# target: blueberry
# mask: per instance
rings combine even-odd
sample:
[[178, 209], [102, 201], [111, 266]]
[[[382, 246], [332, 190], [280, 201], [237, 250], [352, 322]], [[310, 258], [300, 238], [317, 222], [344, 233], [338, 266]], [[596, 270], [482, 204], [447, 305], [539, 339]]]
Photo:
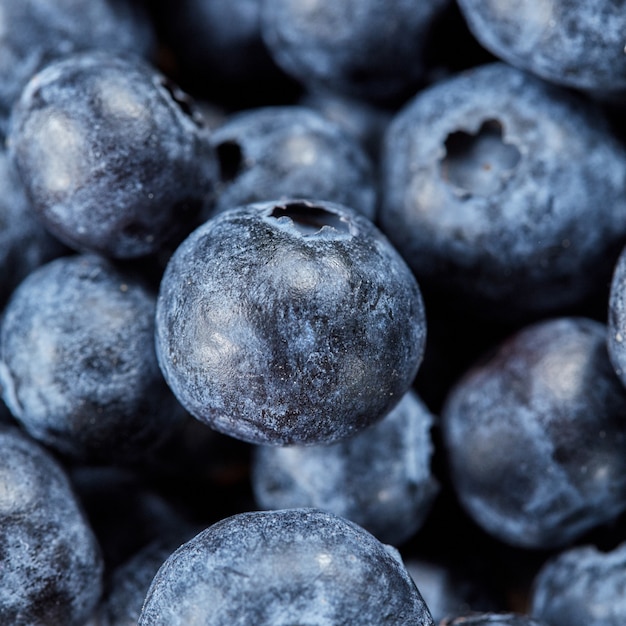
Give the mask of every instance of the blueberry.
[[154, 30], [141, 3], [131, 0], [91, 0], [87, 4], [79, 0], [0, 0], [0, 136], [4, 136], [10, 110], [31, 76], [51, 62], [76, 52], [98, 49], [123, 54], [134, 54], [151, 59], [156, 49], [156, 39]]
[[498, 57], [515, 66], [530, 71], [550, 82], [593, 92], [623, 92], [626, 88], [626, 64], [624, 58], [624, 31], [626, 27], [626, 17], [620, 2], [602, 0], [590, 4], [582, 0], [525, 0], [512, 7], [506, 7], [493, 0], [459, 0], [459, 5], [471, 30], [480, 43]]
[[383, 5], [377, 0], [345, 0], [339, 3], [329, 0], [306, 2], [294, 0], [263, 0], [261, 13], [263, 38], [277, 64], [311, 90], [327, 89], [359, 98], [381, 100], [397, 98], [413, 91], [424, 76], [425, 51], [428, 31], [437, 18], [449, 4], [447, 0], [434, 0], [418, 3], [407, 0], [387, 0]]
[[603, 112], [585, 100], [504, 64], [492, 63], [464, 72], [418, 93], [394, 118], [387, 129], [382, 158], [382, 200], [378, 218], [382, 229], [411, 266], [426, 293], [449, 298], [454, 308], [462, 298], [465, 308], [482, 317], [518, 323], [563, 313], [567, 307], [577, 306], [603, 291], [626, 236], [626, 153], [622, 144], [612, 135]]
[[164, 274], [157, 303], [156, 322], [157, 355], [165, 378], [182, 405], [193, 415], [223, 433], [254, 443], [288, 444], [329, 442], [348, 437], [378, 420], [398, 402], [411, 385], [421, 361], [425, 339], [425, 316], [419, 288], [407, 265], [371, 221], [349, 209], [332, 203], [293, 200], [248, 205], [222, 212], [194, 231], [173, 254]]
[[397, 625], [434, 626], [428, 610], [395, 550], [381, 543], [357, 525], [334, 515], [311, 509], [291, 509], [279, 511], [242, 513], [216, 523], [183, 545], [168, 558], [158, 572], [148, 592], [139, 622], [140, 626], [167, 625], [172, 626], [194, 623], [214, 626], [223, 625], [233, 626], [294, 624], [346, 626], [356, 624], [364, 626]]
[[258, 504], [265, 509], [277, 509], [303, 507], [316, 507], [350, 519], [366, 529], [383, 542], [398, 545], [407, 540], [419, 530], [429, 512], [438, 487], [430, 466], [433, 445], [430, 434], [433, 417], [418, 397], [411, 390], [381, 421], [348, 440], [325, 446], [264, 446], [256, 448], [252, 469], [253, 488]]
[[593, 546], [587, 545], [572, 547], [550, 558], [541, 568], [534, 580], [531, 596], [531, 613], [551, 626], [620, 626], [626, 622], [626, 599], [623, 592], [626, 582], [626, 544], [622, 544], [616, 548], [607, 552], [602, 552]]
[[13, 112], [7, 144], [35, 210], [49, 230], [68, 245], [80, 251], [90, 251], [117, 258], [133, 258], [157, 252], [173, 238], [178, 242], [197, 225], [197, 216], [212, 193], [216, 171], [214, 156], [209, 142], [208, 133], [189, 98], [160, 73], [136, 59], [125, 59], [99, 52], [79, 54], [51, 64], [30, 80]]
[[0, 150], [0, 276], [0, 310], [3, 309], [10, 295], [20, 282], [33, 270], [45, 263], [69, 251], [43, 227], [36, 218], [27, 197], [20, 178], [4, 150]]
[[377, 201], [377, 187], [374, 180], [374, 167], [359, 143], [336, 124], [311, 109], [295, 106], [259, 108], [239, 113], [228, 119], [212, 133], [212, 141], [220, 167], [219, 187], [216, 211], [254, 202], [294, 197], [330, 201], [346, 205], [374, 220]]
[[512, 545], [529, 548], [554, 548], [564, 546], [589, 530], [613, 519], [626, 509], [626, 392], [611, 367], [606, 348], [607, 329], [603, 324], [584, 318], [556, 318], [526, 327], [499, 345], [491, 355], [470, 369], [451, 390], [442, 412], [442, 430], [452, 482], [460, 501], [473, 519], [493, 536]]
[[18, 287], [7, 305], [1, 327], [0, 372], [4, 398], [12, 413], [33, 437], [67, 455], [83, 459], [108, 461], [134, 458], [162, 441], [184, 415], [164, 382], [157, 363], [153, 340], [156, 297], [132, 274], [116, 269], [108, 260], [92, 255], [76, 255], [57, 259], [35, 270]]
[[98, 602], [102, 588], [103, 566], [99, 547], [61, 466], [42, 448], [15, 428], [0, 425], [0, 595], [0, 624], [20, 626], [83, 626]]

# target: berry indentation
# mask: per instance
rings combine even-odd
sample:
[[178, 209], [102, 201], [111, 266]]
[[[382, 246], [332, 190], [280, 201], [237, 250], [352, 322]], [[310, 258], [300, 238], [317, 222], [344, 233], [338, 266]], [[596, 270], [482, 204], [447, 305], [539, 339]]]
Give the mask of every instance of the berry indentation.
[[294, 202], [281, 205], [277, 205], [272, 211], [270, 216], [277, 219], [289, 219], [298, 232], [305, 236], [315, 235], [321, 232], [324, 227], [331, 228], [340, 234], [347, 235], [353, 234], [349, 222], [344, 216], [337, 214], [315, 205], [303, 202]]
[[521, 155], [519, 149], [514, 145], [503, 140], [502, 124], [498, 120], [489, 119], [484, 121], [477, 133], [458, 131], [449, 134], [445, 142], [446, 156], [441, 160], [440, 169], [442, 178], [454, 187], [456, 191], [462, 195], [479, 195], [486, 196], [496, 191], [506, 177], [510, 175], [520, 161]]

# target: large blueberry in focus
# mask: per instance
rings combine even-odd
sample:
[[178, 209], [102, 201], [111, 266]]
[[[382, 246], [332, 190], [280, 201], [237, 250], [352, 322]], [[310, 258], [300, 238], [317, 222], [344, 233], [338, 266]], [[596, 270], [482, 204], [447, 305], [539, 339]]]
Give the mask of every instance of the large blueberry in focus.
[[606, 351], [607, 328], [602, 324], [585, 318], [557, 318], [526, 327], [503, 342], [493, 354], [467, 371], [451, 390], [442, 411], [442, 431], [452, 482], [461, 503], [476, 522], [493, 536], [512, 545], [530, 548], [554, 548], [566, 545], [590, 529], [612, 520], [626, 509], [626, 391], [614, 372]]
[[342, 518], [313, 509], [289, 509], [280, 511], [241, 513], [218, 522], [202, 532], [174, 552], [159, 570], [148, 592], [139, 622], [140, 626], [181, 626], [193, 623], [209, 626], [269, 626], [303, 624], [310, 626], [382, 626], [433, 626], [434, 621], [395, 549], [381, 543], [357, 525]]
[[623, 92], [626, 88], [626, 57], [624, 53], [624, 32], [626, 28], [626, 13], [622, 2], [613, 0], [596, 0], [591, 3], [584, 0], [521, 0], [510, 6], [496, 0], [459, 0], [459, 5], [470, 29], [480, 43], [498, 57], [514, 66], [527, 70], [551, 82], [593, 92]]
[[0, 623], [7, 625], [83, 626], [91, 615], [101, 595], [103, 566], [100, 549], [64, 471], [51, 455], [16, 428], [0, 425]]
[[326, 202], [293, 201], [251, 204], [220, 213], [192, 232], [171, 257], [163, 277], [157, 303], [156, 326], [157, 355], [166, 380], [183, 406], [193, 415], [223, 433], [255, 443], [287, 444], [332, 442], [349, 436], [380, 419], [400, 400], [413, 381], [422, 358], [425, 340], [425, 315], [419, 287], [406, 264], [378, 229], [366, 218], [348, 208]]
[[413, 269], [425, 292], [441, 294], [488, 318], [519, 322], [563, 312], [566, 307], [575, 307], [605, 287], [626, 237], [626, 151], [609, 130], [603, 111], [582, 98], [504, 64], [492, 63], [461, 73], [418, 93], [395, 117], [387, 128], [382, 159], [382, 199], [379, 217], [381, 227]]
[[538, 572], [533, 582], [531, 597], [531, 613], [551, 626], [621, 626], [626, 623], [626, 597], [623, 592], [626, 585], [626, 544], [622, 544], [611, 551], [603, 552], [591, 545], [577, 546], [564, 551], [548, 560]]
[[136, 59], [125, 59], [101, 52], [73, 55], [48, 66], [30, 80], [13, 110], [8, 140], [8, 147], [35, 210], [46, 227], [67, 245], [81, 251], [96, 252], [113, 258], [134, 258], [158, 252], [165, 243], [179, 242], [198, 224], [197, 217], [213, 190], [216, 166], [207, 130], [189, 98], [160, 73]]
[[155, 296], [134, 276], [117, 268], [104, 258], [93, 255], [77, 255], [59, 258], [33, 271], [16, 289], [5, 309], [1, 327], [0, 376], [3, 396], [13, 415], [34, 438], [65, 454], [83, 459], [108, 461], [134, 457], [163, 441], [183, 417], [183, 412], [163, 380], [154, 351], [154, 326]]
[[425, 74], [425, 53], [430, 28], [450, 3], [446, 0], [430, 0], [423, 2], [408, 0], [387, 0], [383, 3], [378, 0], [318, 0], [314, 2], [303, 2], [299, 0], [263, 0], [261, 13], [263, 38], [277, 64], [311, 90], [326, 89], [365, 99], [386, 99], [404, 96], [413, 90]]
[[115, 53], [140, 55], [145, 58], [152, 58], [156, 49], [156, 37], [146, 12], [141, 3], [130, 0], [91, 0], [86, 3], [81, 0], [0, 0], [0, 137], [5, 134], [10, 110], [31, 76], [51, 62], [76, 52], [91, 50], [104, 50]]
[[377, 190], [373, 166], [360, 144], [338, 125], [311, 109], [299, 106], [262, 107], [239, 113], [230, 118], [212, 133], [212, 142], [219, 162], [220, 172], [216, 212], [254, 202], [294, 197], [336, 202], [353, 208], [373, 220], [377, 202]]
[[254, 494], [262, 509], [313, 507], [323, 509], [352, 520], [386, 543], [399, 545], [415, 534], [425, 521], [439, 487], [431, 471], [430, 463], [433, 449], [430, 431], [433, 417], [418, 397], [410, 390], [382, 420], [351, 438], [331, 445], [307, 446], [258, 446], [253, 457], [252, 476]]

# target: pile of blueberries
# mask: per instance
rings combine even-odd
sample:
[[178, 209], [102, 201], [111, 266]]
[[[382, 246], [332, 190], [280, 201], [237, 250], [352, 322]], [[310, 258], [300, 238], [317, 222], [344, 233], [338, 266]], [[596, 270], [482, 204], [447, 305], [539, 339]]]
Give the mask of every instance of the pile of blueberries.
[[616, 0], [525, 0], [515, 3], [469, 0], [0, 0], [0, 624], [23, 626], [623, 626], [626, 622], [626, 135], [622, 111], [626, 98], [626, 13]]

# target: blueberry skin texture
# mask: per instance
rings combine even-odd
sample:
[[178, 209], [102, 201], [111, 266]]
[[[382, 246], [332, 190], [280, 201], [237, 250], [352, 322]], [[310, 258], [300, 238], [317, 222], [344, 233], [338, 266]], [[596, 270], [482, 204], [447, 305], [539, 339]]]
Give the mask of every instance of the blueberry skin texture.
[[275, 106], [258, 108], [233, 115], [212, 133], [212, 143], [220, 165], [220, 175], [215, 212], [255, 202], [294, 197], [330, 201], [351, 207], [373, 220], [377, 203], [377, 189], [373, 164], [359, 143], [336, 124], [310, 108], [298, 106]]
[[568, 549], [548, 560], [539, 571], [533, 582], [530, 613], [551, 626], [622, 626], [626, 621], [626, 601], [623, 591], [626, 580], [626, 543], [608, 552], [603, 552], [590, 545], [580, 546]]
[[626, 60], [624, 56], [624, 31], [626, 27], [626, 18], [621, 3], [610, 0], [601, 0], [592, 4], [579, 0], [526, 0], [506, 9], [495, 0], [459, 0], [459, 6], [471, 31], [480, 43], [497, 57], [512, 65], [531, 72], [553, 83], [593, 92], [618, 92], [626, 90]]
[[626, 387], [626, 347], [625, 343], [626, 337], [626, 247], [620, 254], [615, 266], [610, 286], [608, 309], [608, 330], [607, 345], [609, 357], [617, 375]]
[[462, 73], [420, 92], [399, 111], [388, 127], [383, 146], [379, 225], [410, 265], [425, 290], [457, 301], [462, 298], [468, 309], [484, 317], [517, 323], [557, 314], [584, 301], [608, 283], [626, 234], [625, 208], [626, 154], [609, 130], [603, 112], [581, 98], [502, 63], [491, 63]]
[[0, 150], [0, 277], [0, 310], [3, 309], [10, 295], [20, 282], [32, 271], [43, 264], [69, 252], [68, 250], [39, 223], [27, 198], [20, 178], [4, 150]]
[[518, 547], [551, 549], [561, 547], [578, 538], [585, 532], [611, 520], [626, 509], [626, 394], [609, 361], [606, 349], [607, 328], [598, 322], [583, 318], [557, 318], [526, 327], [499, 345], [492, 355], [470, 369], [451, 390], [442, 411], [442, 434], [451, 480], [461, 503], [476, 523], [497, 539]]
[[217, 168], [207, 132], [188, 97], [160, 73], [138, 59], [126, 59], [99, 52], [74, 55], [49, 65], [30, 80], [13, 111], [7, 145], [35, 210], [45, 226], [62, 241], [76, 250], [94, 252], [113, 258], [135, 258], [158, 252], [167, 243], [182, 240], [197, 224], [198, 214], [213, 191]]
[[169, 557], [157, 574], [146, 597], [139, 626], [198, 624], [205, 626], [228, 626], [306, 624], [310, 626], [346, 626], [354, 624], [377, 626], [396, 624], [406, 626], [434, 626], [428, 610], [395, 550], [381, 543], [359, 526], [339, 517], [313, 509], [290, 509], [281, 511], [241, 513], [216, 523], [182, 546]]
[[346, 0], [340, 3], [329, 0], [307, 3], [296, 0], [262, 0], [261, 29], [263, 38], [276, 63], [311, 91], [325, 89], [368, 100], [389, 100], [403, 97], [414, 90], [425, 74], [425, 54], [428, 34], [433, 24], [449, 4], [448, 0], [433, 0], [417, 3], [410, 0], [388, 0], [384, 4], [376, 0]]
[[34, 438], [62, 453], [79, 459], [112, 461], [139, 456], [162, 441], [178, 424], [183, 414], [162, 378], [154, 350], [154, 317], [156, 296], [131, 275], [117, 269], [106, 259], [92, 255], [76, 255], [57, 259], [33, 271], [14, 292], [5, 310], [0, 337], [0, 379], [4, 400], [14, 416]]
[[303, 507], [319, 508], [349, 519], [366, 529], [384, 543], [399, 545], [415, 534], [426, 519], [439, 486], [431, 471], [430, 464], [433, 448], [430, 431], [434, 418], [414, 392], [409, 391], [402, 399], [382, 420], [348, 440], [325, 446], [260, 446], [255, 449], [252, 466], [252, 485], [257, 503], [264, 509], [279, 509]]
[[11, 108], [18, 99], [23, 88], [34, 74], [53, 61], [77, 52], [97, 49], [124, 54], [138, 55], [147, 59], [152, 58], [156, 49], [156, 37], [149, 19], [140, 3], [130, 0], [95, 0], [85, 3], [81, 0], [0, 0], [0, 24], [9, 26], [0, 29], [0, 136], [4, 136]]
[[99, 547], [61, 466], [41, 447], [16, 428], [0, 425], [0, 483], [2, 487], [0, 504], [0, 623], [18, 626], [83, 626], [93, 611], [101, 595], [103, 568]]
[[350, 209], [330, 203], [292, 200], [283, 204], [271, 202], [248, 205], [223, 212], [194, 231], [173, 254], [164, 273], [157, 302], [156, 323], [157, 356], [164, 376], [179, 401], [192, 415], [221, 432], [251, 443], [284, 444], [328, 443], [348, 437], [378, 420], [400, 400], [414, 379], [423, 354], [426, 328], [423, 304], [418, 285], [404, 261], [371, 222]]

